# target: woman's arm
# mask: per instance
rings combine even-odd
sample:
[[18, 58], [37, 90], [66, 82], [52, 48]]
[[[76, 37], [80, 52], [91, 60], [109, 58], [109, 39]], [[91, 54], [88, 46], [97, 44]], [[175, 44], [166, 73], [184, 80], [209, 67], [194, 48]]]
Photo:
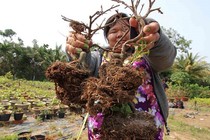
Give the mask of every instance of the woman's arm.
[[67, 38], [66, 43], [66, 52], [69, 59], [69, 61], [77, 60], [78, 59], [83, 66], [84, 64], [84, 68], [87, 68], [90, 72], [92, 76], [97, 76], [98, 74], [98, 68], [101, 62], [101, 53], [100, 51], [95, 49], [96, 50], [91, 51], [91, 49], [89, 48], [93, 47], [92, 41], [91, 40], [87, 40], [84, 35], [72, 32], [70, 32]]
[[[160, 37], [159, 38], [155, 43], [153, 48], [151, 48], [149, 54], [145, 56], [146, 60], [150, 63], [151, 67], [157, 72], [161, 72], [165, 70], [166, 70], [172, 66], [176, 56], [177, 52], [176, 48], [175, 47], [170, 40], [163, 32], [161, 28], [160, 28], [158, 32]], [[151, 19], [146, 19], [146, 23], [156, 22], [155, 20]]]

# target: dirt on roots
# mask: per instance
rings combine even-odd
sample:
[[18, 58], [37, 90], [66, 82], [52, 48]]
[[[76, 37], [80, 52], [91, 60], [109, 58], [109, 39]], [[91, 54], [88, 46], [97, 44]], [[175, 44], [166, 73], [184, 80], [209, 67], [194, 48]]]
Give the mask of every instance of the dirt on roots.
[[55, 83], [55, 89], [57, 98], [64, 104], [68, 105], [69, 106], [77, 106], [84, 107], [87, 101], [81, 100], [82, 90], [83, 92], [82, 83], [89, 77], [89, 73], [87, 70], [83, 69], [81, 65], [76, 61], [73, 61], [69, 63], [65, 62], [55, 61], [52, 65], [48, 67], [45, 74], [47, 78]]
[[77, 63], [69, 62], [71, 63], [56, 62], [49, 67], [46, 72], [46, 77], [51, 80], [55, 81], [55, 88], [57, 97], [61, 100], [61, 102], [68, 105], [75, 104], [79, 105], [85, 108], [86, 112], [93, 116], [99, 113], [104, 113], [104, 120], [101, 131], [95, 133], [99, 133], [102, 135], [102, 139], [114, 139], [118, 138], [123, 139], [153, 139], [156, 134], [157, 130], [155, 126], [154, 117], [146, 113], [141, 113], [136, 111], [132, 108], [132, 104], [130, 107], [133, 112], [125, 115], [121, 112], [114, 112], [110, 109], [115, 106], [120, 106], [123, 104], [130, 104], [135, 97], [136, 90], [142, 83], [141, 73], [137, 70], [128, 66], [123, 66], [122, 60], [118, 59], [113, 59], [112, 61], [105, 63], [99, 67], [99, 76], [98, 78], [90, 76], [90, 73], [84, 69]]

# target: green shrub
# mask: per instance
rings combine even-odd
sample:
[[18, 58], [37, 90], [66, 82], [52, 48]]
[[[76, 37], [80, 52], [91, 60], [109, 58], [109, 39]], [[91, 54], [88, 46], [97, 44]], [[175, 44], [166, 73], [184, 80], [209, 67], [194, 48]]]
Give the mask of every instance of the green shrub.
[[197, 102], [197, 104], [205, 106], [208, 106], [209, 108], [210, 104], [210, 98], [193, 98], [195, 99], [191, 99], [190, 102], [195, 103], [193, 102]]
[[184, 86], [184, 85], [189, 83], [190, 81], [190, 75], [188, 73], [184, 72], [176, 72], [171, 75], [171, 79], [174, 84]]
[[210, 92], [209, 87], [206, 87], [200, 86], [197, 84], [191, 84], [186, 87], [188, 94], [189, 92], [189, 97], [192, 98], [198, 97], [197, 98], [199, 97], [200, 98], [210, 98]]
[[167, 96], [172, 97], [178, 97], [189, 96], [189, 93], [186, 89], [186, 87], [178, 85], [173, 85], [169, 84], [169, 90], [168, 88], [166, 92]]
[[9, 79], [13, 79], [13, 76], [11, 72], [7, 72], [5, 75], [6, 78]]

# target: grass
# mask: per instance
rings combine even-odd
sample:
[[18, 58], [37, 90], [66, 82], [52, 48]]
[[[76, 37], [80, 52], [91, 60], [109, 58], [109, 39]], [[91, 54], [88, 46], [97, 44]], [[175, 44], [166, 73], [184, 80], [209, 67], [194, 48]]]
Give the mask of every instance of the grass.
[[[177, 119], [176, 119], [169, 117], [169, 122], [168, 122], [170, 125], [171, 132], [175, 132], [180, 134], [181, 135], [190, 137], [197, 140], [205, 140], [210, 139], [210, 130], [206, 128], [201, 128], [193, 126], [184, 122], [180, 121]], [[177, 136], [177, 140], [181, 140], [184, 138], [178, 137]], [[164, 140], [169, 140], [171, 139], [167, 137], [166, 136]]]
[[6, 77], [2, 76], [0, 76], [0, 100], [8, 99], [12, 96], [11, 95], [19, 96], [17, 95], [25, 94], [30, 95], [28, 96], [33, 97], [41, 95], [47, 97], [53, 98], [55, 95], [55, 86], [53, 82], [47, 82], [33, 81], [29, 81], [20, 79], [16, 80], [8, 79]]
[[0, 140], [18, 140], [18, 135], [16, 134], [12, 134], [10, 135], [4, 136], [0, 136]]
[[210, 112], [210, 98], [193, 98], [195, 99], [191, 99], [189, 103], [190, 104], [190, 108], [193, 109], [198, 110], [204, 112]]
[[[209, 104], [209, 99], [197, 99], [199, 102], [197, 102], [197, 107], [195, 108], [194, 104], [194, 100], [191, 100], [187, 102], [185, 102], [186, 108], [187, 109], [179, 110], [173, 109], [171, 110], [169, 115], [168, 122], [171, 132], [171, 135], [173, 136], [166, 136], [165, 135], [164, 140], [188, 140], [210, 140], [210, 127], [207, 125], [210, 121], [209, 122], [210, 110], [208, 102]], [[183, 116], [189, 113], [195, 113], [194, 117], [190, 118], [189, 118]], [[205, 118], [205, 120], [201, 121], [200, 118]], [[204, 101], [202, 102], [201, 103], [200, 101]]]

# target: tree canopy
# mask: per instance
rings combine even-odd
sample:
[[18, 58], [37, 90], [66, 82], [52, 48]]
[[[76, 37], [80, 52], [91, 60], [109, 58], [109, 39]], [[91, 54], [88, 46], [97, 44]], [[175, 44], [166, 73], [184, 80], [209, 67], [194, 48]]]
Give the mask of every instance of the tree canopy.
[[9, 72], [13, 73], [14, 78], [22, 78], [30, 80], [44, 80], [45, 78], [45, 71], [48, 66], [52, 63], [58, 60], [61, 61], [66, 61], [66, 57], [65, 52], [62, 51], [62, 46], [55, 46], [55, 49], [50, 48], [48, 44], [38, 45], [37, 40], [33, 39], [33, 46], [24, 47], [24, 45], [22, 39], [18, 38], [18, 40], [17, 41], [13, 41], [13, 37], [17, 34], [11, 29], [7, 29], [4, 31], [0, 31], [0, 37], [2, 41], [0, 43], [0, 75], [4, 75]]

